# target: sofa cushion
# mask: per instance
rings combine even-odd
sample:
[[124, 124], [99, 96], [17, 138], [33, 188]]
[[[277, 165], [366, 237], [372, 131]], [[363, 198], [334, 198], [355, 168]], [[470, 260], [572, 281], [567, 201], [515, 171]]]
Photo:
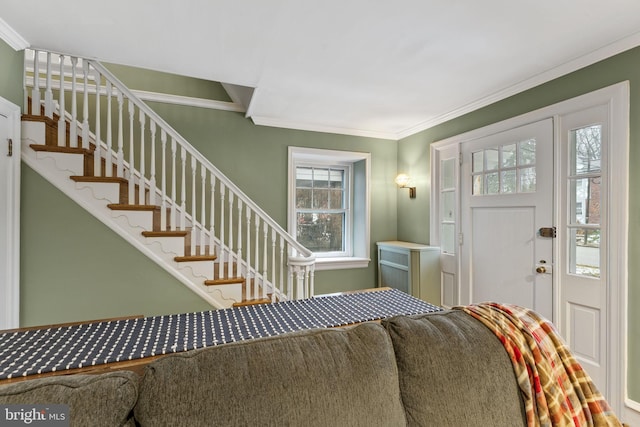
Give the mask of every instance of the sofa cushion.
[[306, 330], [278, 336], [228, 344], [166, 356], [148, 365], [142, 381], [138, 403], [134, 411], [136, 420], [143, 426], [176, 425], [279, 425], [330, 426], [338, 425], [361, 426], [405, 426], [405, 418], [399, 392], [397, 372], [392, 345], [384, 329], [379, 324], [363, 324], [348, 328]]
[[455, 310], [428, 314], [388, 319], [382, 322], [392, 338], [399, 373], [401, 394], [407, 416], [408, 425], [421, 426], [474, 426], [510, 427], [527, 425], [522, 401], [511, 362], [499, 339], [482, 324], [463, 312]]
[[120, 371], [111, 373], [96, 375], [67, 375], [46, 377], [7, 384], [0, 386], [0, 405], [13, 404], [35, 405], [44, 404], [62, 404], [69, 406], [70, 426], [103, 426], [108, 427], [128, 425], [134, 425], [131, 415], [137, 399], [139, 378], [135, 373], [128, 371]]

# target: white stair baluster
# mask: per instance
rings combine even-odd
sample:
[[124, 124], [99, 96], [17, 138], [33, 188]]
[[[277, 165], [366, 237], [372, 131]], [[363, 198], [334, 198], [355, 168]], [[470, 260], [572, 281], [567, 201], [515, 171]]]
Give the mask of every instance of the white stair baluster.
[[83, 58], [83, 69], [84, 85], [83, 89], [84, 93], [83, 100], [83, 109], [82, 148], [87, 149], [90, 147], [89, 140], [89, 97], [88, 83], [89, 65], [87, 60]]
[[271, 276], [272, 296], [271, 301], [276, 303], [276, 291], [275, 293], [276, 287], [276, 231], [272, 227], [271, 232], [271, 240], [272, 244], [271, 257], [272, 260], [271, 265]]
[[113, 177], [113, 149], [112, 126], [112, 84], [108, 79], [106, 83], [107, 99], [107, 143], [106, 156], [105, 177]]
[[95, 70], [96, 101], [96, 118], [95, 131], [96, 145], [94, 153], [94, 176], [102, 176], [101, 165], [102, 148], [101, 145], [101, 116], [100, 112], [101, 100], [101, 75], [99, 71]]
[[204, 256], [207, 252], [206, 227], [206, 181], [207, 171], [205, 167], [201, 164], [200, 170], [201, 174], [201, 197], [200, 201], [201, 209], [201, 217], [200, 215], [201, 224], [200, 231], [201, 229], [200, 238], [200, 254]]
[[190, 251], [191, 256], [196, 255], [196, 239], [198, 236], [196, 224], [197, 224], [196, 211], [197, 211], [196, 204], [196, 183], [197, 165], [195, 156], [191, 155], [191, 188], [192, 186], [191, 204], [192, 226], [190, 244]]
[[177, 185], [176, 180], [176, 171], [177, 163], [176, 165], [177, 146], [176, 141], [174, 137], [172, 137], [171, 146], [172, 167], [171, 174], [171, 180], [172, 192], [171, 196], [172, 204], [171, 202], [170, 222], [171, 230], [176, 230], [177, 213], [176, 206], [177, 201], [176, 190]]
[[58, 138], [57, 145], [63, 147], [61, 146], [66, 146], [66, 132], [65, 109], [65, 104], [64, 71], [64, 56], [60, 54], [59, 58], [60, 64], [59, 63], [60, 69], [59, 102], [59, 109], [58, 132]]
[[124, 177], [123, 165], [124, 167], [124, 153], [123, 148], [124, 144], [123, 127], [123, 103], [124, 101], [122, 92], [118, 90], [117, 94], [118, 108], [118, 123], [117, 160], [116, 177]]
[[219, 269], [218, 270], [220, 279], [224, 279], [226, 276], [226, 272], [224, 266], [224, 261], [229, 262], [229, 255], [227, 250], [224, 245], [225, 233], [225, 201], [226, 189], [223, 183], [220, 181], [220, 229], [219, 227], [220, 235], [220, 245], [221, 249]]
[[141, 109], [139, 112], [140, 132], [140, 150], [138, 190], [138, 204], [143, 205], [145, 204], [146, 197], [145, 196], [145, 172], [146, 174], [145, 166], [146, 162], [145, 151], [145, 135], [146, 115]]
[[267, 292], [268, 266], [268, 225], [265, 223], [263, 227], [263, 268], [262, 281], [261, 294], [260, 299], [265, 299]]
[[166, 200], [167, 196], [166, 191], [167, 172], [166, 161], [166, 149], [167, 137], [166, 133], [163, 128], [161, 131], [161, 195], [161, 222], [160, 227], [161, 231], [166, 231], [167, 221], [167, 211]]
[[284, 238], [281, 234], [280, 239], [280, 277], [279, 282], [280, 288], [280, 295], [286, 295], [284, 287], [285, 286], [284, 273], [286, 269], [285, 246]]
[[52, 74], [51, 53], [47, 51], [46, 78], [45, 105], [45, 115], [49, 118], [53, 119], [53, 102], [52, 79]]
[[135, 111], [135, 106], [132, 100], [129, 98], [128, 104], [129, 126], [130, 139], [129, 148], [129, 154], [128, 185], [128, 204], [131, 205], [135, 204], [135, 154], [134, 133]]
[[210, 233], [209, 238], [209, 246], [210, 254], [212, 255], [216, 254], [215, 249], [215, 192], [216, 178], [213, 172], [210, 172], [210, 210], [209, 229]]
[[229, 222], [228, 245], [229, 256], [228, 269], [228, 277], [234, 277], [233, 272], [233, 258], [234, 246], [233, 242], [234, 238], [233, 231], [233, 210], [234, 198], [234, 194], [230, 189], [229, 194], [228, 203], [229, 207], [228, 224]]
[[243, 203], [241, 199], [242, 198], [238, 198], [237, 229], [237, 246], [236, 250], [237, 256], [237, 262], [238, 270], [239, 272], [242, 262], [242, 230], [243, 226], [242, 221], [242, 217]]
[[77, 68], [76, 70], [78, 58], [76, 57], [71, 57], [72, 69], [72, 76], [71, 99], [71, 112], [70, 137], [70, 147], [78, 147], [77, 132], [78, 128], [77, 115]]
[[156, 122], [150, 119], [150, 170], [149, 193], [149, 205], [156, 205], [156, 143]]
[[34, 52], [33, 81], [34, 83], [32, 91], [32, 108], [31, 115], [41, 115], [41, 101], [39, 67], [39, 53], [36, 49]]
[[181, 145], [181, 205], [180, 226], [180, 230], [186, 230], [186, 151], [185, 147]]
[[259, 292], [259, 287], [258, 278], [260, 258], [259, 248], [260, 246], [259, 242], [260, 236], [259, 238], [260, 222], [260, 217], [256, 215], [255, 220], [255, 249], [254, 260], [255, 264], [254, 267], [255, 273], [253, 283], [253, 287], [252, 298], [258, 298]]
[[[247, 205], [246, 212], [246, 256], [247, 272], [246, 281], [250, 282], [252, 278], [249, 274], [249, 272], [251, 269], [251, 225], [252, 211]], [[247, 299], [253, 299], [253, 286], [249, 286], [249, 283], [247, 284], [248, 294]]]

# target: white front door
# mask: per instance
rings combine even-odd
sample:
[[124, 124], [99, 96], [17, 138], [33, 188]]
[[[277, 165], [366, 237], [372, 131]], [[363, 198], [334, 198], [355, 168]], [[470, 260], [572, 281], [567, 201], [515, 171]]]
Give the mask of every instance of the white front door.
[[19, 120], [20, 112], [18, 107], [0, 98], [0, 257], [0, 329], [17, 328], [19, 321], [19, 202], [20, 198], [19, 187], [21, 157]]
[[467, 142], [462, 144], [461, 189], [461, 263], [460, 300], [462, 304], [490, 301], [515, 304], [533, 309], [550, 320], [553, 316], [553, 273], [554, 269], [553, 238], [553, 125], [552, 118], [530, 124]]

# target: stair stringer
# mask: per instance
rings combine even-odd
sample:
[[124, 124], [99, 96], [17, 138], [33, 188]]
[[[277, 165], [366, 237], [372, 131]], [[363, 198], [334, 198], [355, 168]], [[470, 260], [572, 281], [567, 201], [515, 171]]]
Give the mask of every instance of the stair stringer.
[[[115, 212], [107, 207], [109, 200], [102, 197], [95, 198], [97, 192], [86, 183], [76, 183], [70, 177], [74, 175], [82, 175], [82, 170], [78, 170], [76, 161], [66, 159], [61, 161], [60, 157], [74, 156], [83, 157], [79, 154], [67, 154], [37, 152], [29, 146], [33, 144], [45, 145], [45, 127], [43, 123], [33, 122], [22, 122], [22, 161], [24, 162], [67, 196], [107, 226], [199, 296], [215, 308], [226, 308], [241, 300], [235, 300], [239, 292], [232, 286], [206, 286], [200, 272], [188, 266], [181, 269], [173, 258], [184, 254], [184, 244], [182, 244], [182, 251], [169, 249], [158, 243], [158, 238], [143, 237], [142, 232], [151, 230], [151, 219], [148, 228], [144, 228], [139, 216], [132, 224], [130, 219], [124, 215], [122, 211]], [[213, 275], [213, 261], [201, 261], [211, 265], [210, 269]]]

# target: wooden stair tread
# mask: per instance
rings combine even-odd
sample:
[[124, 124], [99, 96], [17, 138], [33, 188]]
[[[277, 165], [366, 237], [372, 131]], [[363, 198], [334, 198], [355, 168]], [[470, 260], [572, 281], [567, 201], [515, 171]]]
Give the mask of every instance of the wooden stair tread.
[[270, 304], [272, 301], [270, 297], [261, 299], [244, 300], [240, 302], [233, 303], [233, 306], [236, 307], [247, 306], [251, 305], [264, 304]]
[[127, 204], [107, 204], [108, 207], [113, 210], [118, 210], [141, 211], [152, 211], [159, 210], [161, 207], [154, 205], [147, 205]]
[[243, 277], [233, 277], [231, 278], [218, 279], [206, 280], [204, 283], [205, 285], [210, 286], [216, 285], [235, 284], [244, 283], [246, 279]]
[[177, 262], [182, 262], [203, 261], [214, 261], [217, 259], [217, 255], [195, 255], [191, 256], [177, 256], [173, 258]]
[[78, 175], [69, 177], [74, 181], [79, 182], [85, 182], [108, 183], [116, 183], [120, 184], [129, 182], [125, 179], [120, 177], [115, 177], [93, 176], [76, 176]]
[[166, 231], [144, 231], [143, 230], [142, 235], [146, 237], [183, 237], [187, 236], [189, 232], [188, 231], [174, 230], [168, 230]]
[[45, 152], [51, 152], [71, 154], [80, 154], [84, 155], [87, 154], [91, 154], [93, 150], [80, 147], [53, 146], [37, 144], [31, 144], [30, 146], [34, 151]]

